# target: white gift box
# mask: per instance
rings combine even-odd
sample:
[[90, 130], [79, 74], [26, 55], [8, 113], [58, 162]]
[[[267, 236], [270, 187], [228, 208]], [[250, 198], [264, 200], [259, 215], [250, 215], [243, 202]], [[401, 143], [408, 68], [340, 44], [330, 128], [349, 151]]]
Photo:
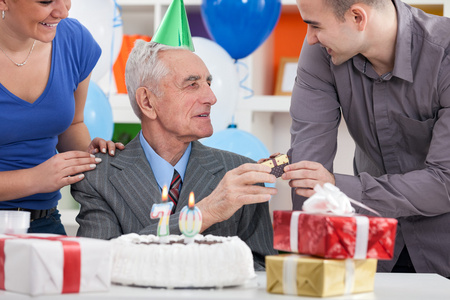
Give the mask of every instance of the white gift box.
[[105, 291], [109, 290], [111, 283], [111, 267], [112, 261], [110, 241], [88, 238], [80, 238], [49, 234], [5, 235], [0, 235], [0, 288], [12, 292], [28, 294], [33, 296], [45, 294], [52, 294]]

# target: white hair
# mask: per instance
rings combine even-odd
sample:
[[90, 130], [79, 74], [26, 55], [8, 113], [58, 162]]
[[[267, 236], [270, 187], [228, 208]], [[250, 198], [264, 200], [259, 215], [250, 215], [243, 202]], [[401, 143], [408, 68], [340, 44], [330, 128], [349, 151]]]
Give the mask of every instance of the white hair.
[[161, 92], [158, 88], [160, 80], [170, 72], [170, 71], [163, 61], [158, 58], [158, 54], [160, 51], [173, 50], [183, 50], [184, 48], [169, 46], [150, 41], [151, 42], [146, 42], [143, 40], [136, 40], [134, 47], [131, 52], [127, 61], [125, 72], [125, 78], [127, 90], [131, 105], [136, 116], [140, 119], [142, 114], [140, 109], [136, 101], [136, 90], [140, 87], [146, 87], [157, 96], [161, 96]]

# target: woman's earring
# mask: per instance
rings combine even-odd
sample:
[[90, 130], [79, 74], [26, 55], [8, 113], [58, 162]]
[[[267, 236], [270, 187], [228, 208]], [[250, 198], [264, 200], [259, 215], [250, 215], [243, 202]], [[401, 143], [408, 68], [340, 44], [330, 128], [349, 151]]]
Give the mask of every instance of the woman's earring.
[[3, 9], [2, 14], [2, 19], [6, 18], [5, 17], [5, 11]]

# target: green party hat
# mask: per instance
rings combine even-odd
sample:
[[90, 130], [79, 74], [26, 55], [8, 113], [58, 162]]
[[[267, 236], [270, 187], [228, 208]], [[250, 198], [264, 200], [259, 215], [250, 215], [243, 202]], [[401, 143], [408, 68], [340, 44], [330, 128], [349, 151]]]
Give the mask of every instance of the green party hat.
[[194, 51], [194, 48], [192, 40], [188, 21], [186, 11], [184, 5], [183, 0], [173, 0], [166, 13], [157, 31], [151, 40], [158, 43], [176, 47], [184, 46], [188, 48], [189, 50]]

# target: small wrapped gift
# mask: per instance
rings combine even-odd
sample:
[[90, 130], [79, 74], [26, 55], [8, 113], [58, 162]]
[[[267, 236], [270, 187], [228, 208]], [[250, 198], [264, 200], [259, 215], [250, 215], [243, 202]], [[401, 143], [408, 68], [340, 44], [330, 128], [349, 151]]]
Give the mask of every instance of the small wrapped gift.
[[[313, 255], [328, 258], [344, 259], [349, 258], [359, 259], [372, 258], [389, 260], [393, 258], [397, 220], [392, 218], [371, 217], [354, 214], [349, 204], [345, 204], [345, 201], [341, 201], [345, 208], [341, 205], [337, 205], [340, 209], [333, 211], [330, 207], [329, 202], [320, 201], [314, 203], [306, 201], [304, 207], [310, 211], [274, 211], [273, 219], [274, 235], [274, 248], [283, 251]], [[328, 191], [319, 190], [321, 199], [328, 198], [337, 190], [341, 193], [332, 199], [343, 199], [342, 194], [336, 187], [324, 186]], [[320, 213], [320, 207], [325, 208], [324, 213]], [[322, 198], [324, 193], [329, 194]], [[318, 194], [313, 195], [308, 201]]]
[[87, 238], [66, 237], [61, 235], [39, 234], [15, 235], [0, 235], [0, 289], [32, 295], [71, 293], [105, 291], [109, 290], [111, 283], [111, 245], [109, 241]]
[[267, 290], [269, 293], [294, 295], [326, 297], [373, 291], [374, 285], [374, 276], [376, 271], [377, 259], [356, 260], [350, 259], [343, 260], [329, 259], [324, 259], [307, 256], [297, 255], [275, 255], [266, 257]]

